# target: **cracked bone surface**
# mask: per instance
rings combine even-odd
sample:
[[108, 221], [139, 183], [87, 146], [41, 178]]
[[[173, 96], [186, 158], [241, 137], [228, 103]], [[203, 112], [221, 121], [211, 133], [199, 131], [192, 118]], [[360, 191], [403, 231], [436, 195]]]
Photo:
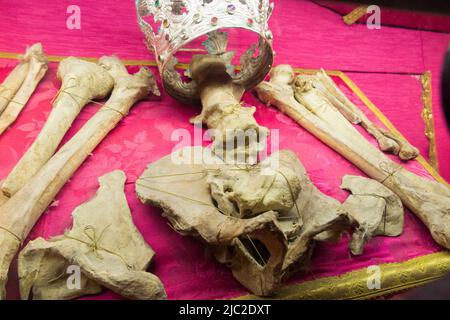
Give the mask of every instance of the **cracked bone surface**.
[[41, 51], [42, 49], [41, 44], [37, 43], [28, 48], [27, 49], [24, 55], [20, 56], [20, 61], [19, 63], [4, 80], [0, 87], [0, 115], [11, 101], [16, 93], [19, 89], [24, 81], [28, 73], [30, 61], [32, 56], [34, 56], [36, 51]]
[[37, 86], [48, 70], [47, 60], [40, 43], [34, 45], [27, 50], [26, 57], [28, 61], [28, 71], [25, 78], [20, 87], [15, 94], [4, 110], [0, 115], [0, 135], [15, 121], [22, 110], [35, 90]]
[[90, 100], [103, 98], [110, 93], [113, 87], [113, 80], [106, 70], [94, 63], [71, 57], [61, 61], [59, 65], [57, 74], [62, 83], [60, 91], [54, 103], [50, 114], [38, 136], [30, 147], [15, 166], [3, 183], [2, 190], [7, 196], [11, 196], [26, 184], [52, 156], [66, 133], [81, 110]]
[[109, 73], [114, 80], [114, 89], [109, 99], [84, 125], [38, 172], [34, 177], [5, 203], [0, 208], [0, 245], [1, 249], [0, 254], [0, 298], [5, 296], [4, 285], [7, 279], [8, 268], [19, 247], [21, 240], [26, 238], [28, 234], [41, 215], [51, 203], [59, 191], [94, 149], [128, 112], [135, 103], [145, 98], [152, 89], [155, 94], [159, 94], [153, 74], [145, 68], [141, 68], [139, 72], [133, 75], [128, 74], [124, 65], [116, 57], [102, 57], [99, 62], [102, 69]]
[[[154, 252], [145, 241], [133, 223], [131, 214], [124, 191], [126, 176], [122, 171], [113, 171], [99, 178], [100, 186], [95, 197], [77, 207], [73, 212], [73, 227], [62, 235], [46, 240], [40, 237], [30, 242], [20, 253], [18, 267], [21, 298], [28, 299], [31, 293], [33, 299], [44, 299], [49, 300], [72, 299], [88, 294], [95, 294], [101, 291], [100, 285], [106, 287], [127, 298], [143, 300], [156, 299], [165, 299], [166, 295], [163, 285], [158, 277], [146, 271], [154, 256]], [[74, 265], [78, 266], [81, 270], [78, 288], [69, 287], [70, 273], [67, 268]]]
[[282, 112], [288, 115], [304, 128], [351, 162], [372, 178], [380, 182], [399, 196], [405, 206], [418, 216], [428, 228], [436, 242], [448, 249], [450, 248], [450, 189], [445, 185], [414, 174], [393, 161], [375, 147], [358, 132], [344, 116], [310, 84], [306, 81], [302, 89], [293, 87], [294, 73], [291, 67], [287, 65], [280, 65], [272, 70], [270, 82], [264, 81], [255, 88], [258, 96], [264, 103], [275, 106]]
[[350, 220], [350, 223], [355, 226], [349, 246], [352, 254], [359, 255], [363, 253], [363, 245], [374, 236], [382, 235], [389, 236], [398, 236], [403, 232], [404, 218], [404, 210], [400, 198], [390, 190], [380, 183], [372, 179], [356, 176], [347, 175], [343, 177], [341, 189], [349, 190], [351, 194], [342, 205], [341, 210], [346, 213]]
[[[199, 147], [188, 147], [177, 151], [149, 165], [136, 183], [136, 191], [139, 198], [143, 203], [157, 206], [163, 209], [163, 214], [170, 222], [174, 229], [183, 234], [197, 237], [211, 248], [216, 259], [230, 267], [235, 278], [255, 294], [264, 296], [271, 295], [283, 280], [309, 262], [314, 242], [318, 240], [335, 240], [343, 225], [349, 225], [345, 215], [339, 212], [340, 202], [323, 194], [313, 185], [295, 154], [285, 150], [274, 153], [268, 158], [256, 165], [244, 167], [227, 164], [220, 158], [214, 155], [212, 149]], [[248, 218], [242, 219], [239, 206], [244, 207], [256, 208]], [[249, 185], [256, 180], [261, 187], [254, 195], [254, 188], [249, 188], [245, 191], [244, 185]], [[272, 168], [273, 159], [278, 159], [278, 166]], [[221, 204], [221, 197], [226, 197], [226, 204]], [[242, 179], [244, 186], [236, 182], [237, 178]], [[272, 185], [273, 192], [267, 185]]]
[[[229, 156], [231, 159], [239, 155], [246, 163], [248, 158], [254, 159], [256, 154], [264, 148], [269, 129], [258, 125], [254, 117], [255, 107], [243, 107], [240, 102], [244, 91], [243, 87], [233, 82], [229, 69], [234, 69], [230, 62], [235, 52], [226, 52], [227, 42], [227, 34], [222, 32], [213, 32], [208, 35], [208, 40], [204, 43], [209, 53], [204, 55], [194, 55], [190, 63], [189, 72], [192, 79], [195, 83], [197, 91], [202, 103], [202, 110], [199, 115], [190, 119], [191, 123], [204, 123], [211, 131], [216, 153], [223, 158]], [[249, 53], [243, 56], [241, 63], [246, 63]]]

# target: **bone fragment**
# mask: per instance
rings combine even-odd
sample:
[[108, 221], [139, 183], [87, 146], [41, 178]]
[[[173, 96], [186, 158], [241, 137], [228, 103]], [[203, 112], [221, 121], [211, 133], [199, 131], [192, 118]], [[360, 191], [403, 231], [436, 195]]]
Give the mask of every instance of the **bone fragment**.
[[314, 80], [314, 86], [320, 90], [341, 113], [352, 123], [360, 123], [363, 128], [376, 139], [381, 150], [387, 152], [397, 155], [397, 153], [402, 160], [409, 160], [413, 159], [419, 155], [419, 151], [407, 141], [401, 137], [395, 135], [379, 127], [369, 120], [365, 114], [349, 100], [326, 73], [322, 68], [317, 74], [313, 76]]
[[5, 79], [0, 86], [0, 114], [1, 114], [13, 98], [16, 93], [19, 89], [24, 81], [28, 73], [30, 60], [34, 56], [36, 51], [42, 51], [41, 44], [37, 43], [28, 48], [27, 49], [24, 55], [20, 57], [20, 62], [11, 72]]
[[124, 66], [116, 57], [105, 57], [100, 59], [101, 68], [110, 74], [114, 79], [115, 87], [111, 96], [106, 103], [39, 171], [31, 180], [0, 207], [0, 226], [4, 228], [0, 230], [0, 271], [0, 299], [6, 293], [2, 290], [6, 282], [8, 269], [14, 255], [17, 251], [20, 243], [28, 234], [41, 215], [52, 202], [59, 191], [94, 149], [128, 112], [131, 107], [138, 101], [146, 97], [152, 88], [154, 93], [159, 93], [153, 76], [148, 70], [143, 68], [137, 73], [133, 75], [128, 75]]
[[241, 218], [247, 218], [269, 210], [281, 212], [288, 211], [293, 207], [301, 188], [300, 179], [290, 167], [284, 167], [270, 172], [268, 167], [266, 174], [253, 170], [222, 170], [209, 173], [208, 180], [211, 190], [211, 195], [218, 205], [218, 209], [224, 214]]
[[94, 63], [81, 60], [73, 57], [68, 57], [61, 62], [58, 69], [58, 77], [63, 82], [60, 91], [53, 105], [53, 108], [44, 126], [35, 141], [19, 161], [10, 173], [4, 182], [2, 188], [3, 193], [10, 197], [26, 184], [52, 156], [66, 133], [83, 107], [92, 100], [104, 98], [111, 90], [113, 86], [113, 80], [106, 70]]
[[191, 119], [191, 123], [204, 123], [208, 128], [214, 141], [213, 146], [218, 156], [224, 158], [228, 157], [227, 162], [237, 161], [256, 163], [256, 154], [265, 147], [268, 129], [259, 125], [254, 118], [256, 107], [243, 107], [240, 102], [244, 91], [243, 87], [233, 82], [229, 69], [234, 69], [229, 60], [235, 53], [224, 51], [227, 45], [227, 38], [225, 33], [210, 33], [207, 47], [209, 52], [214, 54], [196, 55], [192, 58], [189, 69], [190, 75], [196, 86], [198, 95], [202, 103], [202, 112], [197, 116]]
[[320, 93], [308, 83], [304, 84], [304, 94], [296, 88], [296, 95], [300, 102], [294, 96], [294, 89], [292, 85], [294, 74], [292, 68], [286, 64], [274, 68], [270, 82], [263, 82], [256, 87], [258, 97], [264, 102], [275, 106], [281, 111], [291, 117], [300, 125], [355, 165], [372, 178], [380, 182], [399, 196], [403, 203], [407, 207], [421, 219], [428, 228], [436, 242], [446, 248], [450, 248], [450, 190], [444, 185], [426, 178], [418, 176], [408, 171], [400, 165], [394, 162], [370, 143], [352, 127], [348, 121], [341, 113], [337, 111], [329, 101], [324, 100]]
[[[77, 207], [73, 213], [73, 227], [63, 235], [47, 240], [38, 238], [30, 242], [21, 252], [19, 256], [19, 272], [21, 299], [28, 299], [32, 292], [33, 299], [49, 299], [56, 300], [77, 298], [86, 294], [93, 294], [101, 292], [100, 284], [125, 297], [131, 299], [147, 300], [152, 299], [164, 299], [166, 295], [161, 281], [154, 275], [146, 271], [154, 256], [153, 252], [134, 225], [124, 192], [125, 174], [121, 171], [114, 171], [99, 178], [100, 187], [95, 197], [89, 201]], [[80, 288], [68, 287], [70, 273], [66, 271], [70, 265], [79, 267], [81, 272]]]
[[27, 51], [28, 67], [28, 71], [22, 84], [15, 94], [12, 100], [8, 104], [3, 112], [0, 116], [0, 135], [15, 121], [33, 93], [48, 69], [47, 63], [47, 59], [43, 51], [41, 44], [35, 44]]
[[401, 234], [403, 230], [404, 220], [404, 210], [401, 201], [397, 195], [380, 183], [372, 179], [356, 176], [347, 175], [343, 177], [341, 188], [348, 190], [352, 193], [342, 205], [341, 210], [346, 213], [351, 222], [355, 227], [350, 244], [350, 251], [355, 255], [359, 255], [363, 253], [363, 247], [365, 243], [375, 236], [383, 235], [386, 236], [397, 236]]

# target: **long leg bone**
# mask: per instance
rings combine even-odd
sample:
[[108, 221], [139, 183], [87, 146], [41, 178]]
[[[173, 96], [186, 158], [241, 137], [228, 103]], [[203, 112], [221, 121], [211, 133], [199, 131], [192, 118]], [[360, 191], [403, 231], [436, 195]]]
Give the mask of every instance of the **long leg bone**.
[[322, 68], [314, 77], [314, 84], [319, 90], [323, 92], [333, 105], [339, 109], [344, 115], [348, 114], [352, 116], [345, 116], [351, 123], [360, 123], [363, 128], [377, 140], [381, 150], [395, 154], [398, 154], [402, 160], [409, 160], [413, 159], [419, 155], [419, 151], [406, 140], [391, 133], [377, 126], [371, 121], [367, 117], [364, 113], [349, 100], [336, 85], [333, 81]]
[[53, 107], [52, 111], [40, 133], [32, 145], [16, 165], [3, 183], [2, 190], [7, 196], [11, 196], [27, 183], [48, 160], [54, 153], [64, 136], [83, 107], [91, 100], [104, 98], [111, 90], [113, 86], [113, 80], [106, 70], [94, 63], [81, 60], [73, 57], [69, 57], [61, 62], [58, 69], [58, 78], [62, 80], [62, 86]]
[[[420, 218], [429, 229], [435, 241], [446, 248], [450, 248], [450, 190], [442, 184], [413, 174], [394, 162], [371, 144], [361, 134], [355, 134], [345, 123], [350, 124], [339, 112], [334, 113], [330, 110], [336, 109], [328, 102], [324, 101], [319, 94], [314, 94], [315, 88], [305, 87], [305, 93], [299, 92], [297, 87], [297, 96], [308, 105], [301, 104], [294, 97], [294, 90], [291, 85], [295, 76], [292, 69], [288, 64], [274, 68], [270, 82], [263, 82], [255, 88], [259, 97], [265, 103], [275, 105], [279, 110], [288, 115], [304, 128], [350, 161], [372, 178], [380, 182], [397, 194], [405, 205]], [[334, 124], [339, 123], [339, 128]]]
[[9, 103], [4, 111], [0, 116], [0, 135], [16, 120], [19, 114], [25, 106], [31, 96], [48, 69], [46, 56], [45, 55], [40, 44], [36, 44], [31, 49], [29, 53], [29, 65], [28, 72], [20, 88]]
[[31, 57], [35, 54], [36, 50], [38, 52], [42, 51], [41, 44], [37, 43], [27, 49], [25, 54], [20, 58], [20, 62], [12, 71], [6, 78], [0, 86], [0, 115], [12, 100], [14, 96], [21, 86], [24, 81], [29, 69], [29, 65]]
[[7, 201], [0, 209], [0, 261], [0, 298], [5, 296], [4, 285], [7, 279], [8, 268], [21, 243], [26, 237], [34, 225], [65, 183], [95, 148], [128, 112], [135, 103], [147, 96], [150, 90], [159, 94], [152, 74], [147, 69], [142, 69], [134, 75], [129, 75], [123, 65], [117, 58], [111, 57], [100, 58], [100, 63], [103, 67], [102, 72], [108, 72], [114, 79], [115, 87], [110, 97], [106, 103], [44, 166], [38, 172], [33, 178]]

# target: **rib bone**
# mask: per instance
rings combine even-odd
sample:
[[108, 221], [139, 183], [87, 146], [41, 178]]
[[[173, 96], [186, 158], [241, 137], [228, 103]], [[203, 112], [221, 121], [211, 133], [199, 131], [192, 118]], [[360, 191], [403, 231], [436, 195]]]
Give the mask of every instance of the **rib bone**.
[[[19, 247], [21, 240], [25, 239], [28, 234], [41, 215], [51, 203], [56, 195], [66, 182], [95, 148], [128, 112], [135, 103], [148, 95], [151, 88], [154, 93], [158, 93], [154, 77], [148, 70], [143, 68], [137, 73], [129, 76], [126, 69], [118, 59], [113, 57], [105, 57], [100, 59], [100, 63], [103, 67], [101, 73], [108, 72], [114, 79], [115, 87], [110, 97], [106, 103], [39, 171], [33, 178], [7, 201], [0, 209], [0, 226], [4, 228], [0, 230], [0, 271], [0, 298], [5, 296], [4, 285], [7, 279], [7, 272], [12, 259]], [[93, 72], [92, 77], [98, 79], [98, 75]], [[102, 76], [107, 82], [110, 76]]]
[[62, 84], [61, 91], [53, 105], [53, 108], [44, 126], [35, 141], [16, 165], [3, 183], [2, 190], [7, 196], [11, 196], [26, 184], [50, 158], [54, 153], [66, 133], [81, 110], [90, 100], [104, 98], [111, 90], [113, 86], [113, 80], [106, 70], [94, 63], [81, 60], [73, 57], [69, 57], [61, 61], [58, 70], [58, 78], [62, 80]]
[[36, 44], [29, 50], [28, 55], [29, 65], [28, 72], [20, 88], [9, 103], [4, 111], [0, 116], [0, 135], [15, 121], [22, 110], [25, 106], [31, 96], [48, 69], [47, 63], [47, 59], [40, 44]]
[[265, 103], [275, 105], [279, 110], [288, 115], [303, 127], [358, 167], [370, 177], [380, 182], [397, 194], [405, 205], [422, 220], [429, 229], [435, 241], [446, 248], [450, 248], [450, 190], [444, 185], [426, 178], [415, 175], [393, 161], [376, 148], [352, 127], [346, 118], [333, 107], [329, 102], [325, 101], [307, 82], [303, 92], [299, 92], [299, 88], [296, 88], [297, 95], [303, 103], [301, 103], [294, 98], [294, 90], [292, 86], [294, 75], [292, 68], [286, 64], [274, 68], [270, 82], [263, 82], [255, 88], [259, 97]]
[[380, 183], [372, 179], [363, 177], [347, 175], [343, 177], [341, 188], [348, 190], [352, 193], [342, 205], [341, 210], [347, 214], [351, 222], [355, 227], [349, 247], [352, 254], [357, 255], [362, 254], [364, 245], [371, 237], [379, 235], [392, 236], [397, 236], [401, 234], [403, 230], [404, 218], [404, 210], [401, 201], [397, 195]]

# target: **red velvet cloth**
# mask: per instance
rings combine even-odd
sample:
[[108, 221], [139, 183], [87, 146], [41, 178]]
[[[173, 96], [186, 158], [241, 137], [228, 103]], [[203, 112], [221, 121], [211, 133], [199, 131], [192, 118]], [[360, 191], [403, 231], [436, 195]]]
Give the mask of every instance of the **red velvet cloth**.
[[[390, 119], [400, 131], [426, 155], [427, 147], [421, 118], [420, 83], [416, 74], [428, 69], [433, 71], [433, 92], [438, 143], [442, 174], [450, 178], [448, 132], [445, 128], [439, 105], [438, 72], [441, 67], [441, 56], [448, 43], [449, 35], [381, 27], [380, 31], [368, 30], [363, 26], [348, 27], [342, 24], [341, 17], [308, 1], [278, 0], [271, 24], [275, 39], [276, 63], [289, 63], [297, 67], [348, 70], [347, 74]], [[193, 133], [193, 128], [187, 120], [200, 111], [199, 106], [187, 106], [176, 102], [163, 92], [162, 97], [139, 103], [119, 125], [101, 144], [60, 192], [54, 205], [46, 211], [28, 238], [41, 236], [48, 238], [60, 234], [71, 225], [71, 213], [74, 208], [94, 195], [98, 186], [98, 177], [115, 169], [123, 169], [128, 177], [126, 192], [136, 225], [156, 253], [152, 270], [164, 283], [170, 299], [228, 298], [244, 295], [246, 291], [232, 276], [229, 270], [215, 261], [203, 244], [189, 237], [183, 237], [172, 230], [161, 216], [161, 210], [141, 204], [134, 193], [134, 182], [148, 164], [171, 152], [177, 141], [170, 141], [173, 129], [184, 128]], [[125, 59], [153, 59], [142, 43], [143, 38], [135, 22], [135, 10], [132, 2], [78, 1], [82, 11], [82, 30], [69, 30], [65, 28], [66, 8], [71, 3], [66, 1], [39, 3], [25, 0], [19, 3], [3, 0], [0, 4], [0, 26], [3, 31], [0, 40], [0, 51], [22, 52], [27, 45], [41, 40], [47, 53], [54, 55], [98, 56], [105, 54], [116, 54]], [[297, 282], [320, 277], [336, 275], [370, 265], [388, 262], [397, 262], [441, 250], [418, 219], [407, 211], [404, 234], [397, 238], [377, 237], [368, 244], [364, 256], [350, 257], [347, 250], [348, 238], [335, 245], [321, 244], [314, 255], [310, 273], [296, 274], [289, 282]], [[344, 174], [362, 174], [360, 171], [277, 110], [265, 107], [250, 92], [243, 97], [246, 103], [257, 107], [255, 117], [259, 123], [270, 128], [280, 130], [280, 147], [295, 150], [311, 178], [321, 191], [342, 201], [346, 198], [347, 192], [340, 190], [339, 185]], [[50, 111], [50, 101], [60, 86], [56, 76], [57, 64], [51, 63], [49, 71], [17, 121], [0, 139], [0, 180], [4, 178], [34, 140]], [[64, 141], [70, 138], [97, 109], [97, 105], [89, 105], [80, 114]], [[375, 120], [374, 116], [340, 79], [334, 78], [354, 102]], [[0, 82], [18, 61], [0, 58]], [[12, 268], [8, 298], [17, 298], [16, 271]], [[415, 161], [406, 165], [409, 170], [428, 177], [426, 171]], [[106, 291], [95, 298], [117, 298], [113, 293]], [[129, 67], [130, 71], [136, 71], [137, 67]]]

